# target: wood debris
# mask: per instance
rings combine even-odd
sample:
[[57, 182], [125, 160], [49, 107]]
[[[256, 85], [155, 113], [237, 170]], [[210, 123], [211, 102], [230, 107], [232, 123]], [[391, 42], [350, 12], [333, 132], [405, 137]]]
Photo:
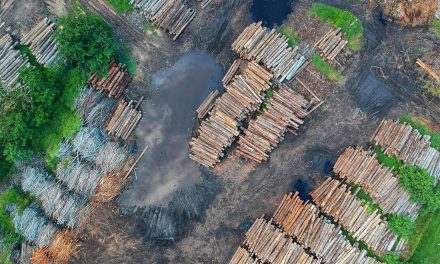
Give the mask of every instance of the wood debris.
[[249, 252], [254, 254], [263, 263], [271, 263], [275, 264], [288, 263], [321, 263], [321, 261], [308, 254], [302, 246], [297, 243], [280, 229], [273, 225], [272, 221], [267, 221], [262, 218], [258, 218], [246, 233], [243, 245], [247, 248]]
[[197, 117], [201, 119], [205, 117], [212, 108], [214, 107], [216, 99], [219, 97], [219, 93], [218, 90], [213, 90], [215, 91], [211, 91], [209, 95], [207, 97], [198, 108], [196, 111], [197, 115]]
[[21, 69], [30, 65], [26, 57], [22, 55], [20, 51], [14, 48], [17, 44], [11, 37], [10, 35], [4, 35], [0, 40], [0, 81], [4, 88], [16, 88], [20, 85], [17, 81]]
[[413, 129], [410, 125], [405, 123], [393, 122], [390, 120], [382, 120], [372, 139], [373, 143], [382, 147], [387, 155], [391, 156], [395, 155], [397, 159], [401, 160], [406, 164], [410, 164], [425, 169], [436, 179], [435, 183], [437, 183], [440, 178], [440, 152], [430, 146], [431, 137], [428, 135], [421, 135], [417, 129]]
[[45, 18], [36, 25], [36, 26], [23, 35], [20, 41], [21, 44], [29, 46], [38, 63], [45, 65], [53, 65], [56, 61], [58, 50], [58, 45], [56, 41], [51, 37], [55, 29], [55, 24], [49, 18]]
[[212, 1], [213, 0], [197, 0], [200, 2], [202, 9], [206, 8]]
[[136, 127], [140, 121], [142, 117], [142, 112], [139, 108], [140, 104], [142, 100], [136, 103], [135, 101], [126, 102], [125, 100], [121, 99], [118, 104], [109, 121], [106, 128], [108, 135], [123, 139], [123, 140], [127, 140]]
[[106, 92], [111, 98], [119, 98], [128, 86], [132, 80], [132, 77], [128, 73], [125, 65], [121, 64], [117, 64], [116, 62], [112, 62], [109, 68], [108, 76], [100, 79], [96, 73], [91, 76], [89, 82], [94, 89]]
[[349, 241], [344, 236], [341, 229], [333, 224], [323, 216], [319, 214], [318, 208], [309, 202], [304, 202], [299, 198], [298, 193], [285, 195], [282, 201], [274, 213], [274, 223], [279, 224], [287, 234], [296, 238], [298, 242], [322, 259], [326, 263], [379, 263], [372, 258], [367, 256], [367, 250], [360, 250], [355, 246], [351, 245]]
[[368, 207], [364, 205], [362, 200], [356, 197], [356, 193], [351, 193], [350, 187], [335, 179], [327, 178], [326, 181], [319, 185], [311, 194], [312, 199], [319, 208], [323, 212], [330, 216], [346, 230], [352, 234], [352, 236], [358, 240], [362, 241], [378, 255], [386, 254], [391, 252], [394, 245], [398, 238], [392, 231], [388, 229], [388, 224], [386, 220], [382, 220], [377, 208], [371, 213]]
[[203, 121], [197, 132], [198, 136], [193, 138], [190, 143], [191, 149], [190, 154], [190, 158], [203, 165], [208, 167], [212, 167], [219, 162], [225, 148], [230, 146], [234, 140], [239, 134], [239, 122], [258, 110], [264, 99], [263, 93], [271, 87], [271, 83], [272, 75], [259, 65], [253, 62], [249, 62], [243, 69], [241, 74], [235, 76], [231, 84], [225, 87], [225, 93], [217, 99], [213, 108], [210, 112], [208, 118]]
[[332, 29], [328, 32], [319, 40], [314, 45], [316, 49], [318, 49], [322, 57], [330, 61], [334, 60], [334, 59], [342, 50], [346, 45], [348, 42], [347, 40], [343, 39], [342, 33], [340, 28], [336, 28], [338, 29]]
[[284, 135], [288, 128], [294, 133], [303, 122], [303, 118], [307, 115], [305, 109], [309, 102], [304, 97], [285, 85], [281, 85], [280, 89], [273, 92], [273, 95], [267, 103], [267, 107], [260, 116], [250, 122], [247, 129], [245, 129], [238, 142], [239, 146], [237, 150], [241, 154], [250, 159], [259, 163], [267, 159], [270, 152], [284, 139]]
[[129, 0], [135, 7], [140, 9], [145, 16], [153, 23], [167, 32], [173, 37], [173, 40], [176, 40], [183, 31], [189, 24], [194, 18], [197, 12], [191, 8], [189, 8], [184, 4], [182, 0]]
[[357, 184], [362, 187], [365, 191], [369, 193], [374, 203], [378, 203], [384, 213], [396, 213], [400, 215], [408, 215], [414, 220], [417, 218], [420, 207], [421, 206], [411, 201], [411, 195], [399, 185], [399, 180], [394, 175], [391, 169], [380, 165], [373, 151], [366, 151], [359, 147], [355, 148], [349, 147], [340, 156], [336, 162], [333, 169], [334, 173], [345, 180], [353, 184]]
[[421, 59], [417, 59], [416, 62], [417, 66], [418, 65], [426, 71], [430, 76], [433, 80], [439, 83], [440, 83], [440, 78], [439, 74], [438, 74], [428, 65], [424, 63]]
[[232, 45], [232, 50], [240, 54], [241, 57], [249, 60], [253, 60], [259, 63], [263, 63], [265, 67], [271, 70], [276, 78], [281, 82], [292, 79], [303, 67], [306, 61], [306, 58], [298, 52], [298, 46], [294, 47], [289, 47], [288, 40], [284, 35], [277, 33], [275, 29], [270, 30], [267, 28], [262, 26], [262, 22], [258, 22], [250, 25], [243, 31]]

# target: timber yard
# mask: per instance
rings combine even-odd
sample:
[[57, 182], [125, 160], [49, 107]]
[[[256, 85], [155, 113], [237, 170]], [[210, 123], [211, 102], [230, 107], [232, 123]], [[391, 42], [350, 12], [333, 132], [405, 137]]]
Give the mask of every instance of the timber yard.
[[389, 263], [440, 264], [440, 0], [318, 0], [0, 0], [0, 263], [40, 264], [61, 263], [221, 263], [226, 264], [293, 263]]

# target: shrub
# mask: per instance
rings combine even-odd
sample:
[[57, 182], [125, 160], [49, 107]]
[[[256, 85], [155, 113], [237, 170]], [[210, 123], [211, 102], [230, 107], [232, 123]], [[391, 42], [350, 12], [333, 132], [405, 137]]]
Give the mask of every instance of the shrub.
[[430, 29], [439, 39], [440, 37], [440, 20], [439, 18], [435, 18], [431, 21], [430, 25]]
[[440, 98], [440, 84], [437, 83], [437, 84], [430, 80], [425, 80], [423, 84], [423, 90], [427, 92], [433, 96], [439, 98]]
[[117, 12], [122, 13], [123, 13], [134, 10], [133, 9], [133, 7], [129, 0], [107, 0], [108, 3], [114, 7]]
[[354, 51], [361, 51], [363, 44], [363, 26], [359, 19], [351, 13], [347, 11], [338, 8], [323, 4], [319, 3], [315, 3], [307, 14], [316, 16], [320, 18], [322, 22], [329, 23], [334, 27], [337, 28], [339, 27], [346, 37], [348, 42], [347, 46]]
[[285, 25], [281, 25], [283, 26], [277, 28], [277, 32], [281, 33], [282, 34], [287, 37], [288, 41], [289, 47], [293, 47], [294, 46], [300, 42], [300, 38], [295, 32], [293, 27]]
[[403, 161], [398, 160], [395, 156], [391, 157], [384, 153], [380, 146], [376, 145], [374, 149], [378, 162], [383, 165], [387, 167], [391, 168], [395, 171], [398, 172], [404, 164]]
[[383, 255], [381, 258], [384, 263], [393, 264], [397, 264], [404, 263], [399, 260], [399, 256], [395, 254], [391, 253], [389, 254]]
[[414, 233], [415, 229], [415, 222], [408, 216], [402, 216], [394, 213], [387, 216], [388, 224], [389, 229], [399, 236], [407, 239], [411, 238]]
[[440, 151], [440, 134], [436, 132], [432, 131], [425, 125], [419, 122], [413, 118], [409, 115], [403, 115], [399, 118], [400, 122], [409, 124], [412, 128], [417, 129], [419, 133], [423, 135], [427, 135], [431, 136], [431, 147], [435, 148], [436, 150]]
[[314, 65], [321, 74], [329, 79], [334, 81], [341, 82], [343, 79], [342, 75], [330, 64], [322, 59], [319, 55], [313, 55], [312, 60], [313, 65]]

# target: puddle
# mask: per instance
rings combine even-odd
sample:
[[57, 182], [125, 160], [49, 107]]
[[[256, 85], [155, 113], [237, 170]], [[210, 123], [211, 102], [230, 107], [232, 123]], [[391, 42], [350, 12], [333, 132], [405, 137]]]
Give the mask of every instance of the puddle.
[[277, 25], [281, 25], [283, 21], [287, 18], [288, 14], [291, 13], [293, 0], [253, 0], [251, 7], [251, 11], [254, 21], [262, 21], [264, 26], [271, 28]]
[[293, 187], [293, 192], [297, 191], [299, 195], [300, 198], [305, 201], [309, 199], [309, 194], [311, 190], [310, 185], [309, 183], [301, 179], [298, 179], [295, 183]]
[[129, 188], [122, 193], [119, 202], [124, 207], [145, 207], [153, 205], [161, 206], [166, 204], [176, 190], [193, 186], [201, 180], [201, 172], [196, 163], [191, 160], [188, 155], [189, 148], [188, 141], [192, 126], [192, 116], [196, 109], [209, 93], [213, 89], [221, 87], [222, 70], [211, 55], [204, 51], [196, 50], [191, 50], [180, 58], [173, 67], [161, 70], [153, 75], [151, 81], [151, 86], [154, 91], [152, 101], [143, 103], [142, 108], [144, 114], [141, 122], [136, 130], [137, 142], [140, 151], [148, 144], [149, 148], [136, 169], [135, 179]]

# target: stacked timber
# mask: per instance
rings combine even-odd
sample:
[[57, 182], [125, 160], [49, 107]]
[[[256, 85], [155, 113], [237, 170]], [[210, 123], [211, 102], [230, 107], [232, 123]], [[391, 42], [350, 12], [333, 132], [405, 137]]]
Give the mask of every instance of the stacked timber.
[[253, 258], [251, 253], [250, 253], [245, 249], [243, 247], [239, 247], [233, 256], [229, 263], [230, 264], [261, 264], [262, 262], [257, 258]]
[[192, 139], [190, 143], [191, 149], [190, 154], [190, 158], [203, 165], [208, 167], [212, 167], [219, 162], [225, 148], [229, 147], [239, 134], [239, 122], [258, 110], [264, 99], [264, 92], [268, 90], [271, 86], [272, 75], [259, 65], [253, 62], [249, 62], [244, 68], [240, 75], [236, 75], [231, 83], [225, 87], [225, 93], [215, 101], [215, 105], [209, 114], [209, 117], [203, 121], [198, 131], [198, 136]]
[[107, 93], [111, 98], [119, 98], [128, 86], [131, 81], [132, 81], [132, 77], [128, 73], [125, 65], [121, 64], [117, 64], [116, 62], [112, 62], [109, 68], [108, 77], [99, 78], [97, 74], [93, 74], [89, 80], [90, 85], [97, 90], [103, 91]]
[[363, 201], [350, 191], [350, 187], [335, 179], [329, 178], [311, 193], [312, 199], [321, 211], [329, 215], [355, 238], [362, 241], [378, 255], [386, 254], [391, 252], [393, 246], [398, 238], [388, 227], [386, 220], [382, 220], [377, 208], [370, 214], [368, 207], [364, 205]]
[[26, 167], [23, 171], [21, 177], [21, 185], [24, 191], [28, 192], [39, 200], [46, 215], [53, 219], [60, 225], [66, 225], [71, 228], [75, 228], [86, 216], [88, 212], [87, 208], [85, 208], [85, 200], [76, 195], [72, 194], [67, 191], [59, 184], [55, 181], [53, 177], [41, 169], [30, 167]]
[[440, 78], [439, 74], [438, 74], [428, 65], [424, 63], [421, 59], [417, 59], [416, 62], [417, 66], [418, 65], [426, 71], [430, 76], [433, 80], [439, 83], [440, 83]]
[[284, 135], [288, 128], [291, 128], [293, 133], [303, 123], [303, 119], [306, 115], [305, 109], [309, 102], [304, 97], [283, 84], [278, 91], [274, 91], [273, 95], [267, 103], [267, 108], [262, 115], [258, 116], [255, 120], [251, 120], [247, 129], [245, 129], [238, 142], [239, 146], [237, 150], [243, 155], [248, 158], [259, 163], [267, 159], [270, 152], [284, 139]]
[[135, 7], [140, 9], [145, 16], [153, 23], [167, 32], [173, 37], [173, 40], [176, 40], [183, 31], [189, 24], [194, 18], [197, 12], [191, 8], [189, 8], [184, 4], [182, 0], [129, 0]]
[[65, 185], [69, 191], [71, 191], [87, 199], [89, 199], [95, 192], [95, 190], [104, 175], [102, 173], [99, 169], [89, 164], [79, 161], [76, 160], [69, 162], [65, 169], [60, 172], [56, 174], [57, 179]]
[[0, 82], [4, 88], [15, 88], [19, 86], [17, 81], [19, 74], [20, 70], [24, 67], [28, 67], [30, 65], [27, 59], [22, 55], [20, 51], [14, 48], [17, 43], [13, 41], [10, 35], [4, 35], [0, 40]]
[[240, 54], [241, 57], [249, 60], [253, 60], [259, 63], [263, 63], [266, 68], [270, 69], [276, 78], [281, 82], [292, 79], [303, 67], [306, 61], [306, 58], [298, 52], [298, 46], [294, 47], [293, 49], [289, 46], [287, 37], [275, 31], [275, 29], [270, 30], [262, 25], [261, 21], [250, 25], [243, 31], [232, 45], [232, 50]]
[[14, 6], [15, 4], [15, 0], [4, 0], [0, 1], [0, 28], [3, 27], [4, 23], [4, 18], [10, 11]]
[[394, 175], [391, 169], [380, 165], [373, 151], [366, 151], [359, 147], [355, 148], [349, 147], [343, 153], [336, 162], [333, 169], [334, 173], [348, 182], [353, 184], [357, 184], [369, 193], [374, 203], [379, 204], [384, 213], [396, 213], [400, 215], [409, 215], [414, 221], [417, 217], [420, 206], [411, 201], [411, 195], [399, 185], [399, 180]]
[[229, 84], [232, 79], [236, 74], [241, 64], [242, 60], [240, 59], [236, 59], [231, 66], [227, 72], [222, 80], [223, 85], [225, 86]]
[[311, 263], [321, 263], [321, 261], [308, 254], [301, 245], [294, 242], [292, 238], [287, 236], [283, 231], [272, 224], [272, 220], [268, 222], [262, 218], [258, 218], [246, 233], [244, 243], [243, 243], [250, 253], [255, 254], [262, 263]]
[[406, 164], [414, 165], [427, 170], [435, 178], [437, 183], [440, 178], [440, 152], [430, 146], [431, 142], [430, 141], [431, 137], [428, 135], [422, 135], [417, 129], [413, 129], [409, 124], [403, 123], [393, 122], [389, 120], [382, 120], [372, 139], [373, 143], [382, 147], [385, 151], [385, 153], [391, 156], [395, 155], [398, 159], [403, 161]]
[[334, 59], [346, 45], [348, 42], [347, 40], [343, 39], [341, 29], [339, 28], [337, 29], [332, 29], [328, 32], [315, 44], [315, 48], [318, 49], [322, 57], [330, 61], [334, 60]]
[[56, 60], [57, 55], [58, 51], [58, 45], [56, 41], [51, 37], [55, 29], [55, 25], [52, 21], [46, 18], [41, 21], [33, 28], [28, 32], [23, 35], [20, 41], [21, 45], [28, 45], [34, 56], [39, 63], [45, 65], [52, 65]]
[[328, 219], [320, 215], [317, 207], [307, 202], [304, 202], [299, 198], [298, 193], [285, 195], [282, 201], [274, 213], [274, 222], [282, 227], [287, 234], [296, 238], [299, 243], [308, 248], [326, 263], [378, 263], [373, 258], [366, 256], [367, 251], [358, 249], [356, 245], [352, 245], [344, 236], [341, 229], [332, 224]]
[[206, 8], [212, 1], [213, 0], [197, 0], [200, 2], [202, 9]]
[[106, 127], [106, 132], [107, 130], [108, 135], [125, 140], [129, 137], [134, 130], [137, 125], [140, 121], [142, 117], [142, 112], [139, 108], [141, 101], [136, 103], [132, 100], [129, 102], [124, 101], [126, 100], [121, 99], [118, 104], [109, 121]]
[[16, 208], [12, 213], [14, 227], [16, 232], [22, 236], [23, 236], [26, 241], [32, 243], [38, 247], [41, 248], [45, 247], [49, 245], [53, 237], [58, 230], [59, 229], [39, 211], [36, 209], [30, 207], [26, 207], [21, 213]]
[[216, 99], [218, 98], [219, 94], [218, 90], [213, 90], [215, 91], [211, 91], [209, 95], [207, 97], [198, 108], [196, 111], [197, 115], [197, 117], [201, 119], [205, 117], [212, 108], [214, 107]]

